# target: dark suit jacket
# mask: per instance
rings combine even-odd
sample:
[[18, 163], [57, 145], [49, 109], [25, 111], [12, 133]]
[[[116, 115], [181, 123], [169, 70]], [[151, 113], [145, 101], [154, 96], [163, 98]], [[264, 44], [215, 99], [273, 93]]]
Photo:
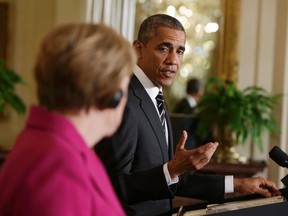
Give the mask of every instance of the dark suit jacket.
[[169, 187], [167, 185], [163, 171], [163, 164], [172, 159], [173, 151], [173, 140], [170, 120], [168, 116], [168, 111], [166, 117], [169, 134], [169, 149], [167, 146], [165, 138], [156, 109], [148, 94], [137, 78], [133, 75], [129, 88], [128, 102], [125, 110], [121, 126], [112, 138], [106, 139], [96, 146], [96, 150], [98, 154], [102, 159], [107, 169], [116, 190], [126, 209], [128, 215], [171, 215], [171, 199], [176, 195], [180, 195], [197, 198], [212, 200], [219, 200], [223, 198], [224, 194], [224, 176], [203, 176], [194, 174], [190, 175], [184, 175], [180, 178], [179, 183]]
[[181, 113], [190, 114], [194, 114], [195, 110], [195, 107], [192, 108], [189, 103], [187, 99], [185, 98], [184, 98], [180, 100], [176, 105], [174, 109], [174, 113]]

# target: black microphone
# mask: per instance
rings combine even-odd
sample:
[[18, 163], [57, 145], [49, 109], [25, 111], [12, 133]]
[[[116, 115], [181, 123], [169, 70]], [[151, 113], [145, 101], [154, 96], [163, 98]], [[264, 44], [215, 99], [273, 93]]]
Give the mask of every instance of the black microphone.
[[279, 165], [279, 166], [288, 168], [288, 155], [284, 152], [277, 146], [275, 146], [270, 150], [269, 154], [270, 158]]
[[[279, 148], [280, 147], [275, 146], [270, 150], [269, 154], [270, 158], [279, 165], [279, 166], [288, 168], [288, 155]], [[288, 196], [288, 175], [285, 176], [285, 177], [281, 179], [281, 181], [285, 186], [285, 188], [281, 190], [283, 197], [284, 195], [287, 200]]]

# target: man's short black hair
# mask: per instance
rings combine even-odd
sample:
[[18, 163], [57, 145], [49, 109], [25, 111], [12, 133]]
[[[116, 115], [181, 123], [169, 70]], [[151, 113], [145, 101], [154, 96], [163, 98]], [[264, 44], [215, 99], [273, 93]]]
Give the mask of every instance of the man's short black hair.
[[189, 94], [197, 94], [202, 87], [203, 89], [203, 85], [202, 82], [197, 78], [192, 78], [187, 82], [186, 93]]
[[181, 23], [175, 18], [171, 16], [164, 14], [155, 14], [145, 19], [140, 26], [138, 34], [138, 40], [145, 44], [150, 39], [155, 36], [155, 34], [158, 28], [163, 27], [174, 29], [185, 32], [185, 30]]

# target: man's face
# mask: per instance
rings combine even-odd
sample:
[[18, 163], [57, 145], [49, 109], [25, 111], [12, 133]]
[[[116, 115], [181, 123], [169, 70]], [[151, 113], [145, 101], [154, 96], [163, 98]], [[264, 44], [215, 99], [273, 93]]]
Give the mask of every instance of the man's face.
[[136, 49], [138, 54], [138, 65], [144, 72], [152, 82], [161, 86], [166, 87], [170, 86], [178, 70], [183, 59], [183, 55], [185, 50], [185, 45], [186, 39], [185, 32], [165, 27], [159, 28], [154, 37], [151, 38], [145, 45], [139, 41], [135, 41], [133, 45]]

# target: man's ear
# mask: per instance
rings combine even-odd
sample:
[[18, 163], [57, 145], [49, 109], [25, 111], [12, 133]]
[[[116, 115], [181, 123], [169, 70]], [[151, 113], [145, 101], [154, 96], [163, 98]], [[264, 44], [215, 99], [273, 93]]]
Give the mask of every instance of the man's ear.
[[139, 40], [135, 40], [132, 45], [133, 45], [134, 48], [137, 54], [139, 60], [142, 56], [142, 51], [143, 45]]

